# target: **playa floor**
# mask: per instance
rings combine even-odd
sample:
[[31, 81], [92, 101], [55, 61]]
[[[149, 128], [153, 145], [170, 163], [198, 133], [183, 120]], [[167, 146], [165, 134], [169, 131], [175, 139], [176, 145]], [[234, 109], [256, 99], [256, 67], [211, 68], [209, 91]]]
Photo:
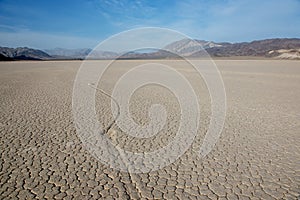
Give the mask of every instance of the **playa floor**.
[[[135, 173], [121, 172], [102, 163], [92, 156], [83, 145], [77, 134], [72, 113], [72, 101], [73, 83], [82, 61], [54, 61], [0, 62], [0, 143], [1, 147], [0, 176], [0, 199], [7, 199], [97, 199], [101, 198], [114, 199], [299, 199], [300, 189], [300, 61], [264, 60], [217, 60], [216, 63], [221, 73], [226, 91], [227, 109], [225, 124], [221, 135], [214, 149], [204, 159], [198, 158], [198, 152], [208, 127], [211, 111], [209, 94], [202, 79], [181, 61], [163, 60], [164, 64], [173, 66], [190, 81], [199, 99], [201, 113], [198, 131], [193, 143], [183, 155], [173, 163], [161, 169], [147, 173]], [[112, 128], [116, 131], [113, 143], [134, 152], [152, 151], [169, 143], [176, 132], [180, 119], [179, 106], [174, 96], [167, 90], [156, 85], [140, 88], [133, 96], [129, 108], [133, 119], [140, 124], [147, 124], [149, 120], [148, 111], [153, 103], [160, 103], [166, 106], [167, 116], [166, 126], [161, 133], [150, 139], [139, 139], [126, 136], [115, 124]], [[106, 77], [96, 86], [111, 92], [114, 82], [132, 65], [143, 61], [117, 61], [114, 67], [106, 72]], [[97, 115], [104, 127], [111, 121], [110, 100], [97, 91], [95, 99]]]

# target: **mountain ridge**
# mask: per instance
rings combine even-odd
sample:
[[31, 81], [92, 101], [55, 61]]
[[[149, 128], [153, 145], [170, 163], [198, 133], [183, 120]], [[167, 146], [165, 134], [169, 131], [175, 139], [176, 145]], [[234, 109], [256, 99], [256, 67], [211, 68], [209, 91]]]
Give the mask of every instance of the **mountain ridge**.
[[52, 58], [50, 55], [40, 50], [26, 47], [11, 48], [7, 47], [0, 47], [0, 54], [1, 60], [47, 60]]
[[[270, 57], [274, 57], [274, 55], [268, 53], [271, 51], [274, 51], [282, 49], [289, 50], [293, 49], [295, 50], [300, 49], [300, 39], [296, 38], [274, 38], [276, 39], [272, 39], [256, 40], [251, 42], [233, 43], [228, 44], [221, 47], [214, 47], [206, 49], [207, 53], [211, 56], [219, 57], [242, 56], [253, 56]], [[190, 56], [195, 56], [195, 57], [199, 56], [200, 51]]]
[[162, 59], [167, 58], [190, 57], [194, 58], [210, 56], [213, 57], [245, 57], [249, 56], [254, 57], [261, 57], [283, 59], [300, 59], [300, 38], [275, 38], [271, 39], [257, 40], [250, 42], [242, 42], [238, 43], [220, 42], [219, 43], [211, 41], [186, 39], [176, 41], [165, 46], [162, 50], [158, 50], [150, 52], [134, 52], [120, 53], [108, 51], [94, 51], [88, 48], [76, 49], [68, 49], [60, 48], [41, 50], [24, 47], [13, 48], [5, 47], [0, 47], [0, 60], [4, 61], [15, 60], [47, 60], [70, 59], [150, 59]]

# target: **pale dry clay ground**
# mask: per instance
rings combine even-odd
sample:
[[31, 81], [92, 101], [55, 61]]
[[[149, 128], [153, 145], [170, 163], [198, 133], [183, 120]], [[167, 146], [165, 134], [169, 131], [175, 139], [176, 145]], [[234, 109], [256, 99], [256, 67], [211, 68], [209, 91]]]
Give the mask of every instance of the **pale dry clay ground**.
[[[131, 174], [111, 169], [93, 158], [83, 147], [76, 133], [72, 116], [72, 90], [74, 78], [81, 63], [77, 61], [67, 62], [1, 62], [0, 66], [1, 146], [0, 199], [73, 199], [97, 199], [101, 198], [112, 199], [228, 199], [299, 199], [300, 187], [300, 147], [299, 143], [300, 129], [299, 115], [300, 107], [300, 61], [275, 61], [267, 60], [233, 61], [216, 60], [221, 71], [226, 89], [228, 106], [225, 127], [215, 149], [204, 159], [199, 159], [197, 153], [208, 125], [210, 112], [209, 99], [206, 88], [201, 79], [193, 70], [182, 61], [158, 61], [175, 67], [189, 79], [200, 99], [201, 119], [198, 134], [191, 148], [176, 162], [158, 171], [142, 174]], [[177, 102], [170, 92], [157, 86], [150, 86], [139, 89], [132, 98], [130, 107], [133, 118], [140, 124], [147, 124], [147, 110], [152, 103], [163, 103], [168, 111], [168, 122], [164, 130], [153, 138], [140, 140], [128, 137], [116, 127], [117, 134], [112, 137], [113, 141], [122, 147], [135, 151], [150, 151], [168, 143], [178, 128], [179, 115]], [[143, 61], [121, 61], [108, 71], [105, 79], [97, 86], [110, 92], [114, 81], [131, 66]], [[105, 125], [111, 120], [110, 101], [100, 93], [96, 93], [96, 109], [100, 120]]]

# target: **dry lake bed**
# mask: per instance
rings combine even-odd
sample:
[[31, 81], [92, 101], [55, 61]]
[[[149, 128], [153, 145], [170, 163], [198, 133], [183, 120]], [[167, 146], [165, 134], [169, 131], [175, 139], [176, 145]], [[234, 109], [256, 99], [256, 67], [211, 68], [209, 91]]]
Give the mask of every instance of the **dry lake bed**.
[[[115, 62], [107, 71], [97, 87], [101, 88], [109, 93], [120, 76], [134, 65], [151, 62], [159, 62], [173, 67], [189, 80], [198, 98], [201, 112], [197, 134], [191, 145], [183, 155], [172, 163], [158, 170], [145, 173], [131, 173], [119, 171], [104, 164], [92, 156], [81, 142], [76, 130], [72, 112], [72, 96], [74, 80], [82, 61], [54, 61], [0, 62], [0, 143], [1, 147], [0, 176], [0, 199], [170, 199], [299, 199], [300, 189], [300, 62], [279, 60], [215, 60], [223, 79], [226, 95], [227, 111], [223, 131], [213, 150], [204, 158], [199, 158], [198, 153], [207, 130], [211, 113], [210, 97], [203, 79], [189, 66], [185, 62], [178, 60], [149, 61], [123, 60]], [[132, 119], [138, 124], [145, 125], [149, 122], [148, 111], [152, 104], [163, 104], [167, 112], [165, 125], [160, 133], [150, 138], [135, 138], [127, 135], [115, 125], [112, 126], [113, 134], [107, 133], [114, 144], [133, 152], [150, 152], [171, 142], [180, 123], [180, 106], [170, 91], [158, 85], [151, 85], [140, 88], [133, 94], [129, 106]], [[105, 128], [113, 119], [110, 107], [112, 101], [99, 92], [95, 94], [95, 109], [99, 120]], [[104, 63], [109, 61], [88, 61]]]

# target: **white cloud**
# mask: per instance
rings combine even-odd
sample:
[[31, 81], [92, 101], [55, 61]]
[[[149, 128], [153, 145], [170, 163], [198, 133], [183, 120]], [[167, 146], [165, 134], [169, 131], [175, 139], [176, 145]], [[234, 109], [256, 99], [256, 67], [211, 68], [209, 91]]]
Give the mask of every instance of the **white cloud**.
[[89, 47], [93, 47], [98, 44], [101, 40], [92, 39], [80, 37], [61, 35], [41, 33], [37, 32], [27, 31], [19, 31], [15, 32], [0, 32], [0, 42], [1, 46], [17, 47], [24, 46], [35, 48], [43, 49], [48, 48], [62, 47], [67, 48], [76, 48]]
[[[162, 2], [149, 4], [149, 2], [142, 0], [137, 1], [123, 0], [92, 0], [93, 4], [93, 9], [96, 8], [98, 12], [102, 13], [102, 18], [105, 24], [104, 28], [99, 33], [102, 37], [107, 36], [111, 33], [117, 33], [118, 31], [147, 26], [154, 26], [174, 29], [194, 38], [217, 41], [229, 41], [234, 42], [276, 37], [299, 37], [300, 29], [300, 18], [300, 0], [274, 0], [270, 1], [266, 0], [233, 0], [211, 1], [197, 0], [175, 1], [172, 5], [162, 6]], [[7, 25], [0, 25], [0, 46], [26, 46], [38, 48], [45, 48], [64, 47], [68, 48], [91, 47], [95, 46], [105, 38], [97, 39], [88, 38], [77, 36], [71, 36], [63, 34], [44, 33], [30, 30], [26, 27], [15, 27]], [[92, 24], [86, 26], [84, 32], [87, 34], [95, 35], [95, 29], [88, 29]], [[4, 18], [0, 14], [0, 19]]]
[[102, 43], [97, 50], [108, 51], [122, 52], [126, 52], [139, 49], [148, 48], [154, 48], [161, 49], [172, 42], [180, 40], [186, 38], [185, 36], [180, 33], [170, 30], [162, 28], [154, 28], [148, 27], [150, 28], [140, 28], [134, 29], [117, 34], [109, 38]]
[[222, 3], [217, 3], [210, 1], [210, 3], [193, 0], [189, 0], [189, 1], [178, 4], [176, 10], [180, 10], [181, 15], [180, 19], [170, 23], [170, 27], [183, 32], [197, 38], [202, 39], [222, 41], [244, 41], [251, 40], [274, 37], [299, 37], [300, 29], [300, 23], [299, 19], [300, 1], [296, 0], [288, 0], [284, 1], [278, 0], [269, 1], [259, 0], [229, 0]]

